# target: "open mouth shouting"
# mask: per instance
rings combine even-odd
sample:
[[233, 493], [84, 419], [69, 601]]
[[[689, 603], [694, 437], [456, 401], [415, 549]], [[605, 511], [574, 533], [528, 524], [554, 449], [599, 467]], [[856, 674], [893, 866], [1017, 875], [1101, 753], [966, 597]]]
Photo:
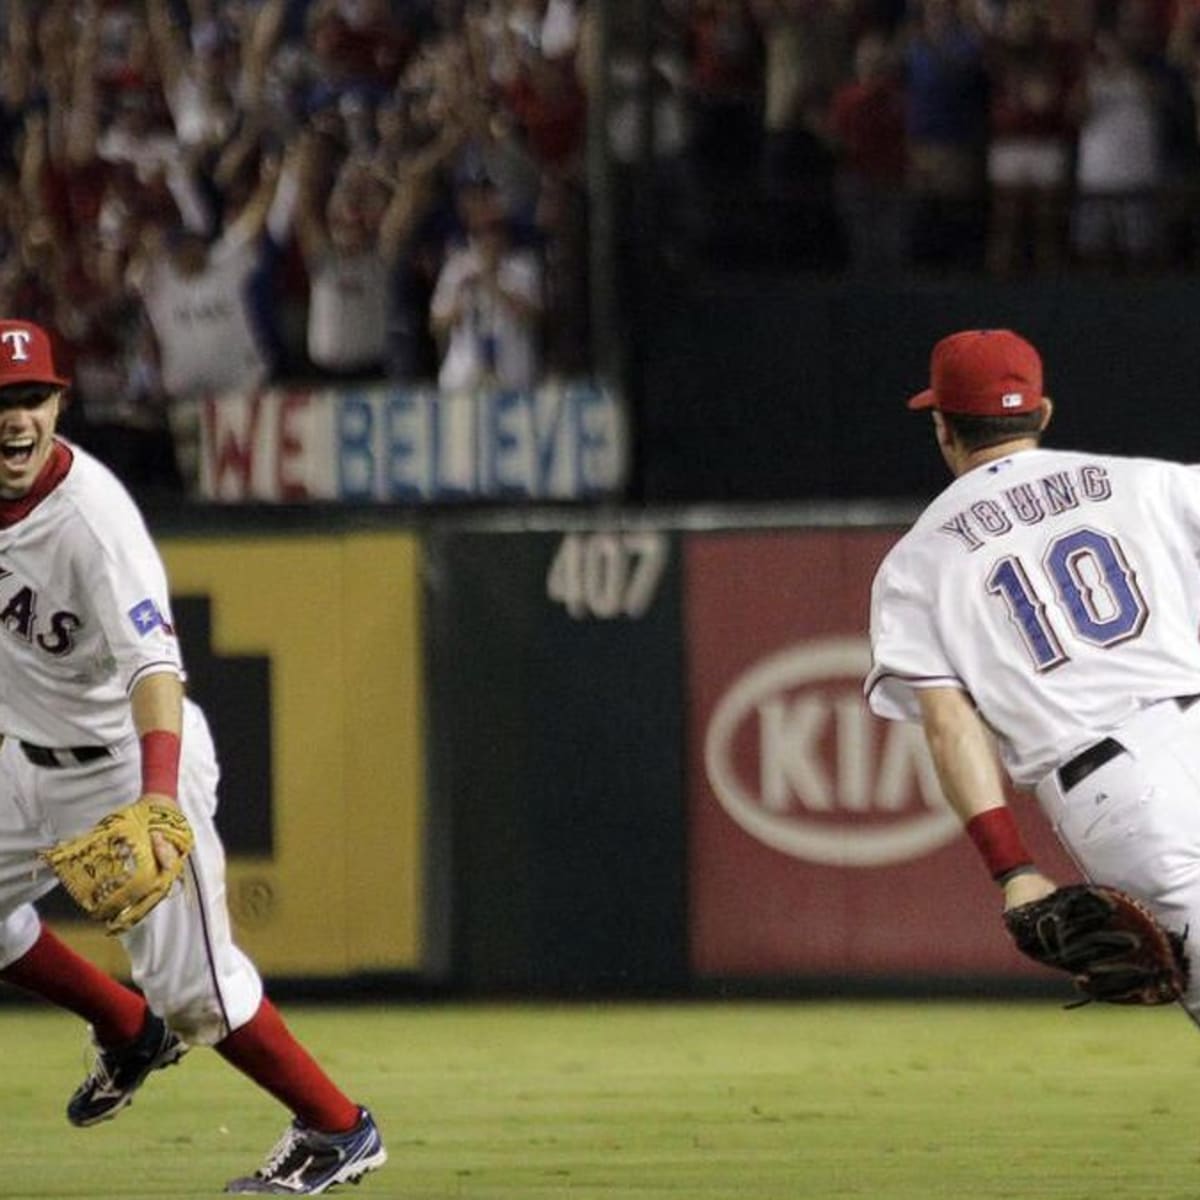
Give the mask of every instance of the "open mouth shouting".
[[25, 385], [0, 389], [0, 496], [10, 499], [23, 496], [31, 489], [54, 447], [54, 433], [59, 412], [59, 390], [45, 385]]
[[35, 433], [24, 432], [0, 435], [0, 497], [11, 498], [23, 496], [32, 487], [52, 445], [52, 440], [39, 438]]
[[3, 439], [0, 443], [0, 455], [6, 464], [18, 468], [27, 465], [33, 456], [37, 441], [33, 435], [18, 435]]

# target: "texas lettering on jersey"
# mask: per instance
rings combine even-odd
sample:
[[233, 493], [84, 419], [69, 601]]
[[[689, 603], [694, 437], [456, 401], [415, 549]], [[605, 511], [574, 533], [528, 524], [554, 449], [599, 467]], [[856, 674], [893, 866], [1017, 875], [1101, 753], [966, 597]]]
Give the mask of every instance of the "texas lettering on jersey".
[[38, 594], [27, 584], [10, 589], [8, 582], [14, 576], [10, 570], [0, 566], [0, 625], [9, 633], [55, 657], [68, 654], [74, 645], [74, 633], [82, 624], [82, 619], [76, 614], [69, 611], [55, 611], [43, 622], [38, 619]]

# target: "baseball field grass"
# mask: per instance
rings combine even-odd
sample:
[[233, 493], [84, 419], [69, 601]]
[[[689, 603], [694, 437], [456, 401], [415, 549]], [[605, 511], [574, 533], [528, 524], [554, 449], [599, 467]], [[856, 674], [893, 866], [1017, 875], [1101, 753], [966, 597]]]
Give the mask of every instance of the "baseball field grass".
[[[1200, 1195], [1200, 1035], [1177, 1010], [1128, 1010], [1096, 1005], [1068, 1013], [1054, 1003], [954, 1001], [819, 1001], [507, 1006], [408, 1003], [389, 1007], [285, 1007], [290, 1023], [349, 1090], [372, 1105], [389, 1145], [390, 1164], [347, 1193], [360, 1200], [803, 1200], [853, 1196], [878, 1200], [1193, 1200]], [[117, 1120], [85, 1131], [68, 1127], [61, 1110], [82, 1071], [84, 1038], [78, 1022], [61, 1014], [14, 1006], [0, 1008], [0, 1196], [6, 1200], [109, 1200], [217, 1196], [226, 1179], [255, 1167], [285, 1125], [282, 1110], [208, 1051], [195, 1051], [179, 1066], [156, 1074]]]

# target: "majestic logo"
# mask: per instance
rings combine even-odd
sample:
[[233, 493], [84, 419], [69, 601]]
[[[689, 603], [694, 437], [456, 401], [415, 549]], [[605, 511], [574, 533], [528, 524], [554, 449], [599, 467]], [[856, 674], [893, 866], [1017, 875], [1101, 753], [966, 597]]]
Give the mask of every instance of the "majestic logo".
[[709, 783], [726, 813], [749, 834], [774, 849], [804, 860], [838, 866], [868, 867], [919, 857], [953, 840], [961, 832], [957, 816], [945, 805], [919, 725], [877, 721], [868, 711], [860, 687], [870, 667], [870, 647], [864, 637], [836, 637], [802, 643], [754, 664], [728, 688], [711, 715], [705, 739], [705, 765]]

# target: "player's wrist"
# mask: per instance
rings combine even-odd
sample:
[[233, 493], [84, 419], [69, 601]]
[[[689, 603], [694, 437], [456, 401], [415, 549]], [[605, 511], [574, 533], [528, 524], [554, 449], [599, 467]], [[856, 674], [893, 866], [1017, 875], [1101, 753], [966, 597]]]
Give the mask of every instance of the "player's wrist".
[[1041, 873], [1039, 869], [1032, 861], [1012, 868], [997, 877], [996, 882], [1003, 887], [1022, 876], [1031, 875], [1037, 875]]
[[144, 804], [169, 808], [182, 811], [177, 797], [161, 792], [144, 792], [139, 795], [138, 802]]
[[1057, 885], [1036, 868], [1023, 868], [1010, 873], [1001, 884], [1004, 900], [1003, 907], [1005, 912], [1039, 901], [1057, 890]]
[[177, 797], [181, 741], [179, 735], [166, 730], [150, 730], [140, 736], [141, 762], [141, 792], [143, 796], [152, 795], [165, 796], [173, 800]]
[[1002, 886], [1021, 874], [1035, 870], [1033, 858], [1024, 843], [1011, 810], [1003, 805], [977, 814], [968, 821], [965, 828], [993, 879]]

